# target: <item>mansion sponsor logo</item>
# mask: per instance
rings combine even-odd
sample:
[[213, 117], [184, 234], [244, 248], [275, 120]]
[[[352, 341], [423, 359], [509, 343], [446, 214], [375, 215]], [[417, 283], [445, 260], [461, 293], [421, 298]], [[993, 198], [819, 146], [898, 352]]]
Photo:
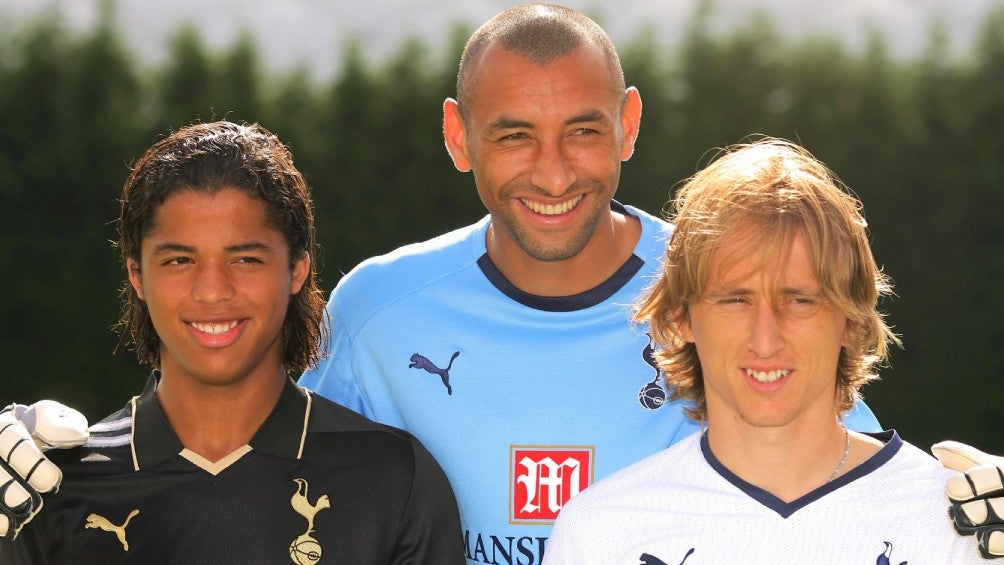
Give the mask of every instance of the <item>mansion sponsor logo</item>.
[[547, 537], [515, 536], [499, 536], [464, 530], [464, 542], [467, 560], [492, 565], [539, 565], [542, 561]]
[[594, 446], [510, 446], [510, 524], [552, 524], [565, 503], [592, 483], [595, 453]]

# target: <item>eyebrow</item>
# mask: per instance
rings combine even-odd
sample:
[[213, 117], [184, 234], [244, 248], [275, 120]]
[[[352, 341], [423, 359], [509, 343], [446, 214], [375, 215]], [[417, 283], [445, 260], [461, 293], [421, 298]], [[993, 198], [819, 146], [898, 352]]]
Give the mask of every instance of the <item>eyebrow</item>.
[[573, 117], [566, 121], [566, 125], [571, 125], [583, 123], [587, 123], [600, 122], [605, 123], [609, 121], [603, 113], [598, 110], [593, 110]]
[[264, 243], [260, 242], [249, 242], [247, 243], [233, 245], [225, 247], [225, 251], [231, 253], [238, 253], [254, 251], [270, 252], [272, 248]]
[[751, 289], [736, 287], [731, 287], [727, 288], [710, 289], [704, 292], [703, 295], [706, 299], [714, 299], [731, 296], [749, 296], [755, 294]]
[[[737, 285], [731, 286], [722, 285], [720, 286], [709, 286], [704, 293], [709, 296], [742, 295], [747, 295], [754, 294], [758, 291], [750, 287]], [[818, 287], [814, 289], [809, 287], [793, 286], [783, 286], [776, 289], [779, 294], [785, 295], [796, 294], [814, 296], [822, 295], [822, 289]]]
[[489, 125], [489, 131], [494, 131], [506, 129], [525, 128], [531, 128], [533, 123], [515, 119], [502, 117]]
[[[533, 128], [533, 123], [523, 120], [512, 118], [502, 117], [489, 125], [489, 131], [494, 131], [507, 129], [528, 128]], [[598, 110], [592, 110], [572, 117], [565, 121], [565, 125], [574, 125], [578, 124], [599, 122], [604, 123], [608, 122], [603, 113]]]
[[[193, 253], [197, 251], [196, 247], [175, 243], [163, 243], [155, 246], [153, 250], [153, 255], [158, 255], [174, 253]], [[262, 251], [267, 252], [271, 251], [271, 247], [261, 242], [252, 241], [250, 242], [226, 246], [223, 250], [228, 253], [240, 253], [254, 251]]]
[[191, 253], [196, 251], [194, 247], [173, 243], [163, 243], [155, 246], [152, 253], [154, 255], [159, 255], [173, 253]]

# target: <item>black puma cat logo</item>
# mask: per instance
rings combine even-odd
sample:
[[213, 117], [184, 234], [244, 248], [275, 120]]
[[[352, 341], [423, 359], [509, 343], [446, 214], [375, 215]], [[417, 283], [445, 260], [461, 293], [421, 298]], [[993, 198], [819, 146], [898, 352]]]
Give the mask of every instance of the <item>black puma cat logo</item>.
[[[640, 565], [667, 565], [666, 563], [657, 557], [647, 553], [643, 553], [640, 557]], [[689, 556], [695, 552], [695, 548], [691, 548], [686, 554], [683, 560], [679, 565], [684, 565]]]
[[453, 361], [459, 356], [460, 352], [458, 351], [452, 354], [448, 365], [445, 369], [441, 369], [434, 364], [427, 358], [417, 353], [413, 354], [410, 359], [411, 363], [407, 366], [410, 368], [417, 368], [422, 369], [430, 373], [439, 375], [443, 383], [447, 389], [448, 394], [452, 396], [452, 388], [449, 382], [449, 372], [452, 366]]

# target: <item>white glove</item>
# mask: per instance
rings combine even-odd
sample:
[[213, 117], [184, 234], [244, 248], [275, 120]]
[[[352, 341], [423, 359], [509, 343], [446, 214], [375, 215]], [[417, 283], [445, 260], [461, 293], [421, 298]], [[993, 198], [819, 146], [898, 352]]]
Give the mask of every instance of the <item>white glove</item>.
[[62, 478], [61, 470], [41, 453], [44, 449], [80, 446], [88, 440], [88, 424], [86, 418], [79, 412], [54, 401], [42, 400], [30, 406], [12, 404], [0, 411], [0, 539], [14, 539], [22, 527], [32, 519], [42, 507], [41, 494], [57, 491]]
[[963, 535], [976, 534], [981, 555], [988, 559], [1004, 557], [1004, 458], [985, 453], [971, 446], [953, 441], [943, 441], [932, 446], [931, 451], [945, 467], [962, 473], [949, 479], [946, 485], [946, 493], [950, 500], [949, 514], [956, 530]]

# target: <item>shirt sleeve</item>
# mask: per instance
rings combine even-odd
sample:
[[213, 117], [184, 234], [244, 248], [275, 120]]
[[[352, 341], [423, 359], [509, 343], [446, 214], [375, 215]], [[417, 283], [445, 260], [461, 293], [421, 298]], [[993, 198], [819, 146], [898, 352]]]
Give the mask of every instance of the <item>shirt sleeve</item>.
[[417, 564], [442, 565], [466, 565], [458, 507], [454, 494], [445, 474], [433, 457], [417, 439], [412, 439], [414, 447], [415, 467], [412, 488], [393, 561], [394, 565]]
[[355, 375], [352, 346], [349, 331], [338, 308], [338, 289], [336, 288], [329, 300], [326, 309], [330, 326], [330, 337], [326, 353], [317, 366], [304, 372], [298, 381], [299, 385], [307, 388], [328, 399], [376, 421], [375, 415], [361, 392]]
[[542, 561], [542, 565], [586, 565], [592, 562], [592, 554], [576, 540], [576, 533], [580, 530], [574, 512], [565, 512], [572, 506], [566, 506], [559, 515], [553, 526]]
[[847, 428], [856, 431], [874, 433], [883, 431], [877, 418], [869, 407], [863, 401], [859, 400], [845, 415], [843, 421]]

